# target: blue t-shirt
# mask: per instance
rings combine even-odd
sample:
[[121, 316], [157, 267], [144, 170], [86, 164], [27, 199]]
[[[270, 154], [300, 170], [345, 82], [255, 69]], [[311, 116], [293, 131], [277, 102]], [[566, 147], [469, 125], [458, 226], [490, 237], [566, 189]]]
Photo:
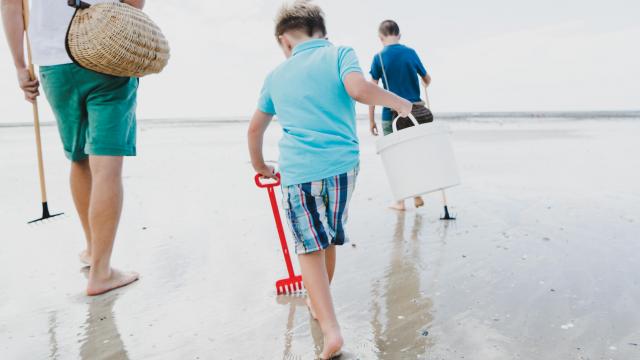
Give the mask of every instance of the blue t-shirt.
[[287, 186], [320, 180], [347, 172], [359, 165], [359, 143], [356, 130], [355, 109], [355, 102], [348, 94], [343, 83], [344, 77], [351, 72], [362, 72], [353, 48], [333, 46], [329, 41], [322, 39], [315, 39], [300, 44], [293, 49], [292, 56], [268, 75], [263, 86], [257, 108], [264, 113], [276, 115], [283, 129], [283, 136], [279, 143], [280, 151], [279, 164], [283, 186]]
[[[420, 85], [417, 75], [424, 77], [427, 73], [418, 55], [413, 49], [401, 44], [395, 44], [384, 47], [381, 53], [385, 71], [389, 84], [385, 81], [379, 56], [375, 54], [371, 67], [370, 73], [373, 79], [378, 80], [382, 79], [384, 87], [395, 94], [411, 102], [417, 102], [421, 101], [420, 94]], [[391, 120], [391, 111], [388, 107], [383, 109], [382, 119], [386, 121]]]

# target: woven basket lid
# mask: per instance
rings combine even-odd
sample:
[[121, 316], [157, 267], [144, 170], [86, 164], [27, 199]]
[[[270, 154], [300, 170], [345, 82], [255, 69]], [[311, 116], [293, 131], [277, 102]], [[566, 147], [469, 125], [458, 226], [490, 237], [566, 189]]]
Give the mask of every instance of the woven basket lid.
[[81, 66], [94, 71], [115, 76], [130, 77], [138, 77], [161, 72], [168, 62], [170, 55], [170, 51], [168, 42], [157, 25], [141, 10], [124, 3], [100, 3], [85, 9], [78, 9], [72, 20], [67, 33], [66, 43], [67, 51], [72, 60]]

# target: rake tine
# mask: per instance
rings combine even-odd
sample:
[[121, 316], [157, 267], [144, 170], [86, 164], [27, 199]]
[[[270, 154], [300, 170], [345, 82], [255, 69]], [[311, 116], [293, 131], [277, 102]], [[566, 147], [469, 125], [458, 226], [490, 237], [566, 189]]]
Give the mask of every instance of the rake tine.
[[44, 217], [28, 222], [28, 224], [35, 225], [45, 224], [54, 221], [53, 219], [60, 216], [64, 215], [64, 213], [61, 213], [57, 214], [51, 215], [47, 217]]

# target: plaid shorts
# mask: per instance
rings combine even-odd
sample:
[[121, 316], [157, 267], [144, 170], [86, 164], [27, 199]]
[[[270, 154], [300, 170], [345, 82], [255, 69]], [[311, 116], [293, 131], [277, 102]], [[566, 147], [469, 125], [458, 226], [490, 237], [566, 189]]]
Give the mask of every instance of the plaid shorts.
[[295, 240], [295, 248], [296, 254], [306, 254], [326, 249], [331, 245], [342, 245], [349, 242], [344, 228], [348, 218], [348, 206], [354, 190], [359, 169], [355, 168], [349, 172], [316, 181], [283, 187], [283, 206], [286, 212], [289, 225]]

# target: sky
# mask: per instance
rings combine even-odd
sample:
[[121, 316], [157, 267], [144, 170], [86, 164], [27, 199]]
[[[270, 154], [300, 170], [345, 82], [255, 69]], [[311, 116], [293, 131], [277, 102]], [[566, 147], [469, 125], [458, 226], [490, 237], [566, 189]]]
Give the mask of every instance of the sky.
[[[429, 92], [432, 110], [438, 112], [640, 110], [640, 20], [640, 0], [543, 0], [529, 1], [495, 0], [474, 1], [396, 0], [316, 0], [326, 12], [329, 39], [335, 44], [351, 46], [357, 51], [364, 72], [368, 73], [372, 57], [382, 48], [377, 36], [377, 25], [384, 19], [394, 19], [400, 24], [404, 43], [417, 50], [433, 79]], [[253, 111], [265, 75], [285, 59], [273, 38], [273, 18], [282, 1], [270, 0], [221, 1], [217, 0], [148, 0], [146, 11], [162, 28], [172, 47], [172, 59], [163, 73], [142, 79], [139, 95], [139, 118], [205, 118], [248, 117]], [[0, 123], [31, 122], [31, 109], [19, 92], [6, 41], [0, 41]], [[45, 101], [41, 100], [43, 121], [52, 121], [53, 117]], [[364, 113], [366, 108], [359, 105], [358, 112]]]

